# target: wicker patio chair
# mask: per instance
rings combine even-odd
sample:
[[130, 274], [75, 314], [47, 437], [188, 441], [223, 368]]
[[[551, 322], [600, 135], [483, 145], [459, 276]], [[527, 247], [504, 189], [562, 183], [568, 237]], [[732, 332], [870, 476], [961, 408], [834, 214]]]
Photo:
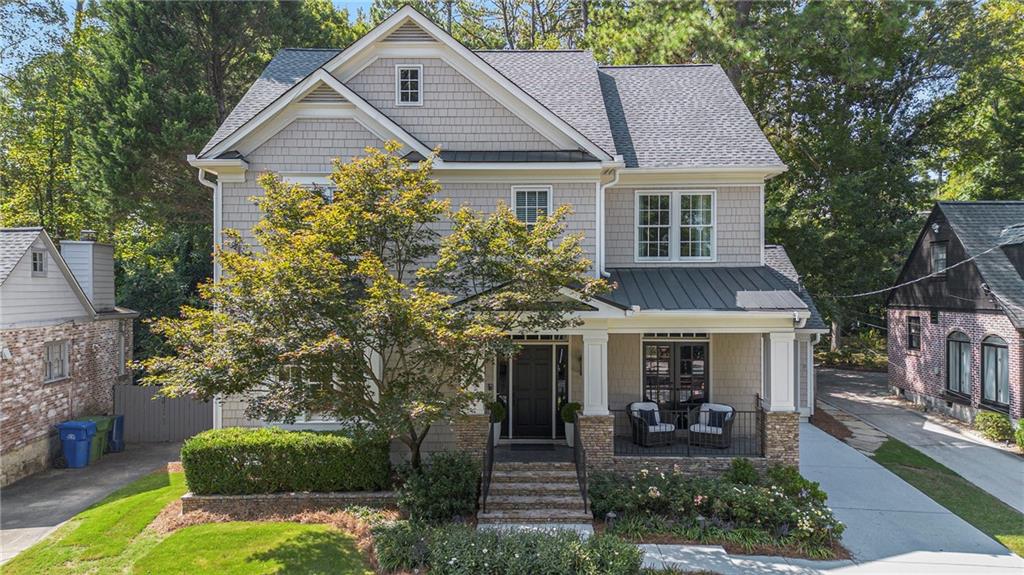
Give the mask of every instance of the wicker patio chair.
[[723, 404], [705, 403], [691, 412], [687, 420], [691, 423], [688, 428], [688, 441], [690, 446], [717, 448], [721, 449], [728, 448], [731, 444], [731, 433], [733, 424], [735, 420], [735, 409], [731, 406]]
[[[651, 447], [671, 444], [674, 438], [675, 424], [662, 422], [659, 405], [653, 402], [633, 402], [627, 408], [627, 413], [629, 418], [633, 443], [645, 447]], [[640, 411], [653, 411], [655, 424], [651, 424], [642, 418]]]

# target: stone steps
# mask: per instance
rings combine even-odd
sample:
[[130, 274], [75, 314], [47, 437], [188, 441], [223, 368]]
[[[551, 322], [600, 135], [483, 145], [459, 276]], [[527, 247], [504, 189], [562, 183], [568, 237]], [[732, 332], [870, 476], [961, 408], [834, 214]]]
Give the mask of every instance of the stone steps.
[[578, 492], [572, 495], [496, 495], [492, 493], [487, 500], [487, 511], [514, 510], [572, 510], [583, 511], [583, 501]]
[[492, 483], [490, 487], [490, 497], [501, 495], [548, 495], [579, 496], [579, 487], [577, 482], [569, 483], [555, 483], [521, 482], [516, 483], [508, 482], [503, 482], [499, 483]]
[[492, 484], [499, 483], [578, 483], [575, 471], [568, 471], [526, 470], [500, 471], [495, 469], [492, 474]]
[[575, 473], [575, 466], [573, 463], [561, 462], [495, 462], [493, 467], [494, 471], [511, 472], [521, 471], [525, 472], [530, 471], [551, 471], [570, 472]]
[[589, 524], [593, 521], [591, 515], [582, 511], [582, 502], [577, 510], [559, 509], [502, 510], [489, 510], [485, 513], [478, 513], [477, 518], [478, 524], [501, 525], [532, 524]]

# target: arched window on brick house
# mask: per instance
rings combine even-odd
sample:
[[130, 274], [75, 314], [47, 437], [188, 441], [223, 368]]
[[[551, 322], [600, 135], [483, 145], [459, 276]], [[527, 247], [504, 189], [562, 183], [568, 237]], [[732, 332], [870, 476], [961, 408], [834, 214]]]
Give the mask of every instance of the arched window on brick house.
[[1009, 357], [1008, 346], [1005, 340], [997, 336], [993, 335], [985, 338], [982, 343], [982, 400], [986, 403], [994, 404], [998, 406], [1007, 406], [1009, 402]]

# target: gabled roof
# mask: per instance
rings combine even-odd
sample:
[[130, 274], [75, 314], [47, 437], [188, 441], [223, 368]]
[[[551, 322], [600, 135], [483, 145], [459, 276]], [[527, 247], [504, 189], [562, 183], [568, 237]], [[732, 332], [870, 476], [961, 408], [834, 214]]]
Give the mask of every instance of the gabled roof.
[[2, 285], [43, 230], [38, 228], [0, 228], [0, 285]]
[[216, 147], [318, 69], [331, 69], [378, 37], [385, 38], [391, 27], [400, 31], [418, 22], [479, 69], [485, 70], [519, 99], [571, 136], [595, 157], [622, 155], [628, 168], [763, 168], [780, 171], [786, 169], [722, 69], [718, 65], [642, 66], [619, 67], [598, 66], [590, 52], [574, 50], [532, 51], [469, 51], [408, 5], [358, 41], [345, 49], [286, 49], [278, 53], [199, 154], [204, 159]]
[[623, 156], [627, 167], [655, 168], [724, 167], [768, 166], [782, 168], [783, 164], [721, 67], [717, 65], [671, 65], [667, 66], [603, 66], [599, 68], [602, 91], [617, 153]]
[[939, 202], [936, 207], [942, 211], [952, 229], [956, 234], [969, 258], [974, 258], [974, 264], [997, 303], [1004, 311], [1015, 327], [1024, 329], [1024, 278], [1014, 266], [1001, 246], [1017, 244], [1019, 231], [1015, 226], [1024, 225], [1024, 201], [979, 201], [975, 202]]
[[211, 149], [234, 132], [310, 74], [339, 53], [339, 49], [304, 49], [290, 48], [279, 51], [233, 109], [199, 154], [201, 158]]

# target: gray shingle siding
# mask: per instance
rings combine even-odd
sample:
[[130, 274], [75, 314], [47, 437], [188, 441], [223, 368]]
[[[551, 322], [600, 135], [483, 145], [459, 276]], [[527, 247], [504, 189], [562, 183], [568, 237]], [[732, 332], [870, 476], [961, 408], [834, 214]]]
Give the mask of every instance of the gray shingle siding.
[[[379, 58], [347, 82], [348, 87], [429, 147], [439, 146], [444, 150], [517, 150], [530, 151], [559, 149], [559, 148], [442, 60], [437, 58]], [[400, 64], [423, 65], [423, 103], [419, 106], [396, 106], [395, 101], [395, 66]]]

